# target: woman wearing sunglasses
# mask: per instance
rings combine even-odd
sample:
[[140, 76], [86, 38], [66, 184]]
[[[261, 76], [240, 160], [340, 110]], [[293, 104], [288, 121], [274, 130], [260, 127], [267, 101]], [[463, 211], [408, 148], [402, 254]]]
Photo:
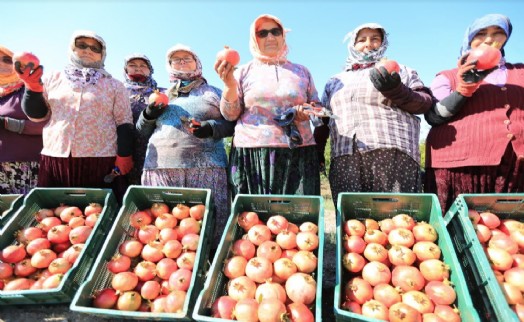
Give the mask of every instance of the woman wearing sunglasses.
[[[165, 88], [159, 88], [155, 80], [152, 75], [154, 70], [150, 60], [145, 54], [135, 53], [127, 56], [124, 60], [124, 85], [128, 92], [131, 108], [133, 115], [133, 121], [135, 126], [140, 115], [145, 109], [149, 103], [148, 102], [149, 96], [156, 90], [164, 92]], [[141, 177], [147, 146], [147, 139], [137, 134], [135, 138], [133, 159], [134, 165], [132, 169], [127, 176], [128, 184], [133, 185], [141, 185]]]
[[214, 245], [218, 245], [223, 230], [229, 217], [230, 201], [227, 186], [227, 156], [222, 138], [233, 135], [234, 123], [226, 121], [220, 113], [220, 105], [221, 90], [209, 84], [202, 75], [202, 64], [197, 54], [189, 46], [178, 44], [168, 49], [166, 56], [166, 65], [172, 85], [165, 91], [170, 101], [167, 106], [151, 104], [140, 114], [137, 124], [139, 134], [149, 140], [142, 175], [142, 184], [148, 186], [170, 186], [211, 189], [213, 193], [216, 220], [215, 241]]
[[[428, 123], [432, 125], [427, 138], [426, 158], [427, 172], [425, 189], [429, 192], [437, 194], [443, 211], [446, 212], [459, 194], [472, 193], [524, 193], [524, 67], [523, 63], [511, 64], [506, 61], [504, 48], [512, 32], [512, 25], [508, 17], [498, 14], [489, 14], [475, 20], [467, 29], [461, 47], [457, 68], [440, 72], [433, 81], [431, 88], [435, 96], [440, 101], [425, 116]], [[492, 65], [482, 66], [484, 59], [469, 59], [481, 47], [497, 53]]]
[[32, 70], [27, 67], [21, 70], [19, 62], [15, 62], [15, 68], [26, 85], [25, 95], [22, 104], [24, 111], [33, 121], [49, 121], [43, 130], [43, 147], [40, 163], [38, 186], [45, 187], [74, 187], [113, 188], [118, 199], [123, 196], [125, 185], [123, 178], [118, 176], [111, 186], [104, 182], [104, 177], [116, 167], [123, 176], [132, 169], [133, 133], [132, 114], [126, 89], [122, 83], [111, 76], [104, 68], [106, 53], [106, 45], [102, 37], [91, 31], [76, 31], [72, 36], [69, 49], [69, 64], [61, 71], [54, 72], [41, 80], [42, 66]]
[[45, 123], [38, 123], [30, 121], [23, 111], [21, 105], [22, 98], [24, 91], [24, 85], [15, 71], [12, 62], [13, 53], [7, 48], [0, 45], [0, 194], [26, 194], [37, 184], [38, 164], [42, 147], [42, 129]]
[[320, 177], [315, 145], [308, 115], [304, 110], [311, 107], [310, 103], [320, 102], [309, 70], [304, 66], [290, 62], [286, 57], [288, 51], [284, 26], [278, 18], [267, 14], [256, 17], [250, 28], [250, 49], [254, 59], [236, 69], [225, 61], [218, 60], [215, 64], [215, 69], [225, 85], [220, 106], [222, 113], [227, 120], [237, 120], [230, 158], [229, 172], [234, 194], [265, 194], [320, 195]]
[[421, 175], [419, 145], [420, 120], [416, 114], [423, 114], [432, 106], [433, 100], [430, 92], [413, 69], [400, 64], [399, 71], [390, 72], [378, 64], [384, 56], [388, 46], [388, 35], [381, 25], [374, 23], [368, 23], [359, 26], [346, 36], [349, 53], [344, 71], [333, 76], [326, 84], [322, 100], [323, 105], [340, 118], [329, 120], [329, 132], [326, 126], [316, 127], [315, 134], [319, 149], [319, 155], [323, 156], [326, 139], [331, 135], [331, 160], [329, 178], [333, 199], [336, 207], [339, 192], [417, 192], [421, 191]]

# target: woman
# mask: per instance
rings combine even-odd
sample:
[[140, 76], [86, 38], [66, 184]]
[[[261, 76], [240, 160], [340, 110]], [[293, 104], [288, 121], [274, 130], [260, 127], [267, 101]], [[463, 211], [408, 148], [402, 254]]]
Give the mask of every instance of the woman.
[[335, 206], [340, 192], [417, 192], [421, 190], [419, 143], [420, 121], [416, 114], [422, 114], [430, 108], [433, 101], [429, 90], [424, 85], [415, 70], [400, 64], [400, 71], [390, 73], [382, 66], [376, 65], [383, 59], [388, 46], [388, 35], [381, 25], [374, 23], [368, 23], [359, 26], [346, 36], [349, 41], [345, 70], [331, 77], [326, 84], [321, 104], [338, 117], [329, 121], [329, 132], [323, 134], [324, 126], [318, 127], [315, 132], [319, 150], [319, 155], [323, 157], [326, 138], [331, 135], [331, 161], [329, 175], [330, 185]]
[[[133, 123], [136, 124], [140, 115], [147, 106], [149, 96], [156, 90], [164, 91], [165, 89], [158, 88], [157, 83], [152, 76], [154, 70], [150, 60], [146, 55], [137, 53], [126, 56], [124, 60], [124, 85], [127, 89], [130, 101], [133, 118]], [[147, 140], [140, 135], [136, 135], [135, 138], [133, 159], [134, 163], [133, 168], [127, 176], [128, 183], [132, 185], [141, 185], [141, 177], [147, 145]]]
[[[121, 175], [127, 174], [133, 166], [132, 157], [133, 135], [132, 115], [126, 90], [122, 83], [111, 76], [104, 68], [104, 62], [106, 55], [106, 45], [103, 38], [91, 31], [75, 31], [72, 36], [69, 51], [69, 63], [63, 71], [55, 72], [41, 82], [42, 65], [31, 71], [28, 66], [21, 70], [19, 62], [15, 62], [15, 68], [26, 85], [22, 107], [29, 118], [37, 122], [49, 120], [43, 131], [43, 147], [40, 163], [38, 187], [81, 187], [104, 188], [110, 187], [103, 178], [116, 167]], [[117, 177], [112, 186], [118, 199], [123, 196], [121, 177]]]
[[[466, 193], [501, 193], [524, 192], [524, 64], [508, 64], [504, 57], [504, 47], [512, 32], [512, 26], [508, 17], [498, 14], [489, 14], [476, 20], [467, 29], [462, 45], [458, 68], [444, 71], [438, 74], [431, 86], [433, 92], [439, 103], [426, 114], [426, 120], [433, 126], [429, 132], [427, 140], [427, 173], [426, 190], [437, 194], [444, 214], [459, 194]], [[499, 48], [502, 54], [497, 70], [477, 71], [476, 62], [467, 60], [469, 52], [483, 44]]]
[[167, 67], [172, 85], [167, 91], [169, 106], [156, 106], [153, 102], [140, 114], [137, 124], [137, 129], [140, 135], [149, 140], [142, 177], [142, 184], [148, 186], [168, 186], [211, 189], [216, 212], [215, 241], [217, 246], [229, 215], [230, 201], [227, 185], [227, 177], [226, 173], [227, 157], [222, 138], [232, 135], [234, 123], [225, 121], [220, 113], [219, 105], [221, 93], [219, 89], [208, 84], [202, 73], [201, 61], [195, 52], [188, 46], [177, 44], [167, 51]]
[[24, 89], [24, 85], [13, 68], [13, 53], [7, 48], [0, 45], [0, 194], [26, 194], [37, 184], [38, 162], [42, 148], [42, 129], [45, 123], [36, 123], [29, 120], [22, 110], [21, 105]]
[[311, 108], [311, 103], [320, 102], [309, 70], [304, 66], [290, 62], [286, 57], [288, 51], [284, 26], [278, 18], [267, 14], [256, 17], [250, 28], [250, 49], [254, 59], [235, 70], [227, 61], [217, 60], [214, 68], [224, 83], [224, 89], [220, 106], [221, 111], [225, 118], [232, 121], [237, 120], [230, 158], [230, 179], [234, 194], [265, 194], [320, 195], [320, 179], [317, 155], [307, 109]]

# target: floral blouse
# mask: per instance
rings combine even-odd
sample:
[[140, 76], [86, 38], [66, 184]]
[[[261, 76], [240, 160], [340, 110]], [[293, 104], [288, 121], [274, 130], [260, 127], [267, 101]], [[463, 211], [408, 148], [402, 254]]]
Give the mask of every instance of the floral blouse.
[[123, 84], [119, 81], [111, 77], [102, 77], [94, 84], [73, 88], [63, 73], [55, 72], [48, 78], [44, 80], [44, 94], [50, 109], [50, 120], [43, 130], [43, 146], [42, 154], [47, 156], [58, 157], [109, 157], [115, 156], [117, 152], [117, 133], [116, 129], [120, 124], [133, 123], [128, 94]]
[[[288, 139], [282, 127], [278, 125], [273, 118], [281, 114], [291, 107], [312, 102], [319, 102], [318, 95], [311, 75], [308, 69], [301, 65], [288, 62], [282, 65], [269, 65], [253, 60], [235, 70], [235, 76], [239, 83], [239, 100], [229, 103], [222, 98], [221, 105], [221, 112], [227, 120], [238, 120], [235, 128], [234, 145], [238, 147], [258, 148], [263, 147], [283, 147], [288, 148]], [[296, 124], [303, 140], [302, 146], [316, 145], [314, 139], [309, 120]]]

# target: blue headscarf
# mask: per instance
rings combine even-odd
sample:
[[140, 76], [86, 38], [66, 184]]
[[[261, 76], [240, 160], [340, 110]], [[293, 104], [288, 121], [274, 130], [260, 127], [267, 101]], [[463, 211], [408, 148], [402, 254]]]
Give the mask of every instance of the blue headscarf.
[[[343, 43], [349, 39], [348, 45], [347, 46], [349, 54], [346, 60], [346, 66], [345, 70], [351, 70], [354, 63], [355, 64], [360, 64], [375, 63], [379, 61], [383, 58], [389, 44], [388, 39], [388, 35], [385, 30], [380, 24], [374, 23], [367, 23], [359, 26], [345, 36]], [[373, 29], [377, 29], [381, 31], [383, 37], [381, 46], [377, 50], [372, 50], [366, 53], [356, 50], [354, 45], [357, 37], [360, 30], [364, 29], [366, 28]]]
[[503, 57], [505, 55], [503, 48], [509, 39], [512, 31], [512, 25], [508, 17], [500, 14], [489, 14], [475, 20], [466, 30], [462, 45], [460, 52], [460, 58], [465, 54], [471, 50], [470, 44], [472, 40], [479, 31], [485, 28], [492, 26], [497, 26], [501, 28], [505, 31], [507, 38], [506, 42], [501, 48], [501, 53]]

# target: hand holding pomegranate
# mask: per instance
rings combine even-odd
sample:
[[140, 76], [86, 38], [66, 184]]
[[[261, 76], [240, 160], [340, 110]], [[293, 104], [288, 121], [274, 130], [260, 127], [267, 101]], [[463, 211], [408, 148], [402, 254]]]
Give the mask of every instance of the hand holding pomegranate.
[[152, 93], [149, 97], [149, 104], [144, 112], [145, 119], [151, 120], [156, 119], [162, 115], [165, 109], [169, 102], [167, 95], [156, 90], [156, 91]]
[[41, 66], [39, 60], [36, 56], [31, 53], [27, 52], [21, 52], [23, 53], [18, 53], [13, 56], [13, 63], [15, 71], [19, 74], [20, 79], [24, 82], [26, 88], [34, 92], [43, 92], [43, 84], [41, 80], [43, 73], [43, 66]]
[[383, 65], [377, 65], [377, 67], [370, 70], [370, 78], [375, 88], [381, 92], [392, 90], [398, 87], [401, 83], [401, 79], [399, 73], [400, 69], [397, 63], [393, 61], [387, 61], [393, 63], [383, 63]]
[[214, 68], [217, 73], [226, 86], [232, 88], [236, 88], [237, 84], [233, 74], [235, 67], [240, 61], [240, 57], [237, 51], [226, 46], [225, 45], [224, 49], [217, 53], [216, 60]]

